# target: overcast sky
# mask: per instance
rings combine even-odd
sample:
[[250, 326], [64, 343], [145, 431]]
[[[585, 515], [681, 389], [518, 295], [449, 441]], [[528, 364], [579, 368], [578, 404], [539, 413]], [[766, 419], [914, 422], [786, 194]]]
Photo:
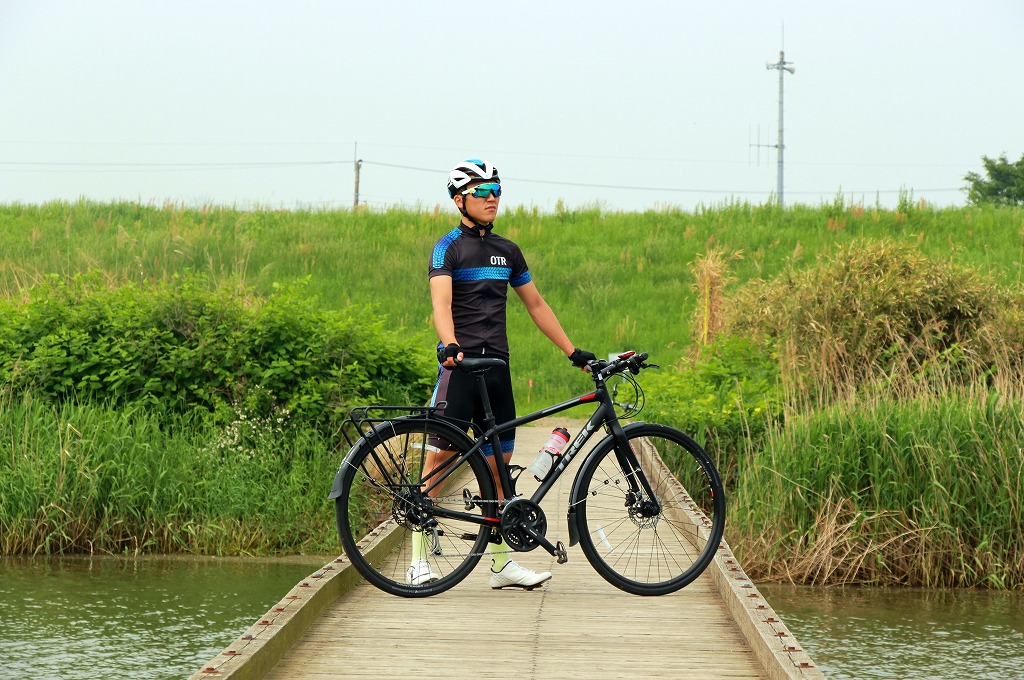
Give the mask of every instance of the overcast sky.
[[842, 193], [849, 202], [894, 206], [902, 190], [938, 206], [964, 204], [963, 175], [981, 169], [981, 156], [1024, 155], [1024, 3], [1020, 0], [916, 0], [691, 2], [682, 0], [508, 2], [176, 0], [0, 0], [0, 203], [124, 199], [156, 203], [347, 207], [353, 205], [353, 158], [362, 159], [360, 200], [377, 209], [395, 205], [447, 208], [446, 171], [463, 158], [486, 158], [498, 166], [504, 182], [503, 205], [553, 210], [559, 198], [569, 207], [599, 204], [605, 210], [639, 210], [674, 205], [687, 210], [733, 200], [765, 203], [776, 189], [779, 71], [766, 69], [783, 48], [796, 73], [784, 73], [785, 202], [818, 205]]

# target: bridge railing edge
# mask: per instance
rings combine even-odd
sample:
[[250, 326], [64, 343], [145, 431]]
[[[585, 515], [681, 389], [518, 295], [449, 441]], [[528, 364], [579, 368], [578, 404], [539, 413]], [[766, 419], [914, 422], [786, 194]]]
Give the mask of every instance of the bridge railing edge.
[[361, 582], [362, 578], [343, 554], [315, 572], [298, 584], [280, 601], [235, 641], [193, 674], [189, 680], [217, 679], [244, 680], [262, 680], [284, 656], [297, 640], [301, 638], [321, 614], [339, 598]]

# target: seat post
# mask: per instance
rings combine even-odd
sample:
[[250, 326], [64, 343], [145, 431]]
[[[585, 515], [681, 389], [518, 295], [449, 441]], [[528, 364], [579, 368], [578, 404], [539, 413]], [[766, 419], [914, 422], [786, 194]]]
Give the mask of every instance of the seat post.
[[493, 428], [496, 423], [495, 418], [489, 398], [489, 394], [486, 385], [485, 372], [481, 371], [475, 375], [481, 402], [484, 413], [484, 421], [487, 429]]
[[[500, 436], [495, 432], [489, 439], [489, 443], [492, 449], [493, 464], [500, 490], [499, 494], [501, 498], [511, 498], [515, 496], [515, 485], [504, 462], [504, 456]], [[484, 372], [479, 372], [476, 377], [479, 393], [484, 412], [485, 431], [490, 431], [497, 425], [491, 405], [486, 385]], [[485, 433], [478, 433], [479, 438]]]

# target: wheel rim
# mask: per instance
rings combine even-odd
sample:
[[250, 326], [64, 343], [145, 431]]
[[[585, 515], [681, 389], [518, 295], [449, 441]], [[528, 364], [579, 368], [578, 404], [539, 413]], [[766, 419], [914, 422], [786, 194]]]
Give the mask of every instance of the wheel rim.
[[[617, 587], [639, 594], [662, 594], [679, 589], [697, 577], [714, 557], [724, 524], [724, 497], [717, 485], [717, 474], [709, 469], [710, 461], [704, 460], [691, 449], [692, 441], [666, 436], [658, 430], [630, 432], [630, 442], [640, 459], [641, 466], [654, 491], [653, 499], [630, 490], [629, 476], [620, 469], [614, 452], [610, 450], [587, 469], [586, 495], [578, 513], [581, 519], [580, 536], [583, 549], [598, 572]], [[675, 476], [661, 474], [660, 459], [673, 469]]]
[[[468, 521], [448, 519], [417, 512], [419, 465], [429, 435], [422, 429], [396, 427], [375, 440], [372, 446], [364, 439], [358, 455], [347, 457], [344, 471], [346, 493], [338, 499], [337, 518], [343, 547], [359, 571], [376, 586], [395, 594], [410, 596], [440, 592], [462, 580], [479, 560], [486, 547], [488, 530]], [[462, 512], [467, 512], [466, 498], [485, 498], [494, 492], [480, 488], [481, 462], [465, 466], [467, 474], [453, 474], [438, 497], [430, 499], [431, 506]], [[422, 583], [407, 583], [408, 570], [414, 559], [414, 540], [421, 545], [415, 553], [428, 561], [430, 574], [440, 578]], [[474, 515], [493, 513], [482, 500], [473, 504]]]

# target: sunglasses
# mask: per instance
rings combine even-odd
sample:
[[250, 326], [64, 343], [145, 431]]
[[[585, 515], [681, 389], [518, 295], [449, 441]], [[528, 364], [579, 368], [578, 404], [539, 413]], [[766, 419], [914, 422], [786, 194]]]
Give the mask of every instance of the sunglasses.
[[481, 184], [461, 192], [463, 196], [470, 194], [477, 198], [486, 198], [491, 195], [495, 197], [501, 197], [501, 186], [497, 183], [489, 183], [487, 184]]

